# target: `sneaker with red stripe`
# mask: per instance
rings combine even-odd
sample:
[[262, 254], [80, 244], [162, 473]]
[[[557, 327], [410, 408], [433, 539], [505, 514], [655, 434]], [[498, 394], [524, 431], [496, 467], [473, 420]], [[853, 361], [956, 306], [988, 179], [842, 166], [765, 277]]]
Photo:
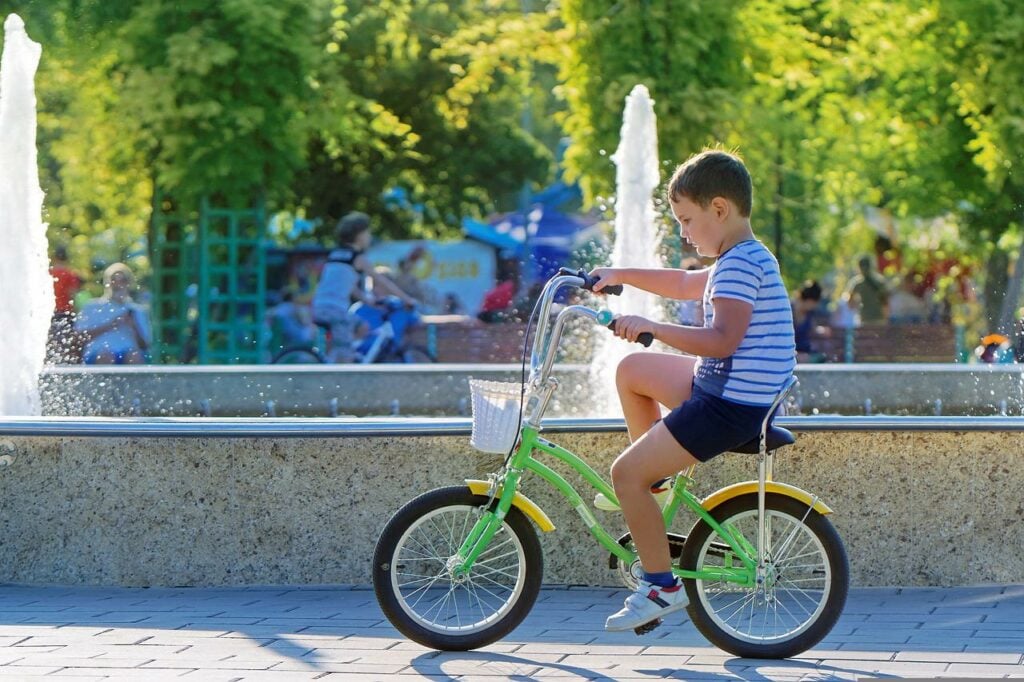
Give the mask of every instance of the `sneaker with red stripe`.
[[662, 587], [640, 580], [636, 591], [625, 600], [623, 609], [608, 617], [605, 628], [609, 631], [625, 631], [634, 629], [652, 621], [677, 611], [684, 609], [688, 606], [688, 598], [681, 582], [677, 580], [676, 585], [672, 587]]

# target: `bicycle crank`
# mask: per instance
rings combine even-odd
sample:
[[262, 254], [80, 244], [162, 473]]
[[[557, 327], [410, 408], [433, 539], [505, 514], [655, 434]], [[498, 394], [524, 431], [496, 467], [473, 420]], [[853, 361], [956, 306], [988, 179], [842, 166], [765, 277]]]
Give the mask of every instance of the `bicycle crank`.
[[663, 623], [662, 619], [658, 618], [635, 628], [634, 631], [637, 636], [642, 636], [652, 631]]
[[[625, 586], [630, 589], [635, 589], [642, 574], [642, 568], [638, 559], [634, 560], [629, 566], [623, 565], [615, 554], [609, 554], [609, 569], [618, 571], [620, 578]], [[678, 560], [682, 553], [686, 540], [686, 536], [673, 533], [667, 533], [671, 556], [674, 561]], [[634, 550], [630, 534], [626, 533], [618, 539], [618, 543], [623, 547], [630, 550]]]

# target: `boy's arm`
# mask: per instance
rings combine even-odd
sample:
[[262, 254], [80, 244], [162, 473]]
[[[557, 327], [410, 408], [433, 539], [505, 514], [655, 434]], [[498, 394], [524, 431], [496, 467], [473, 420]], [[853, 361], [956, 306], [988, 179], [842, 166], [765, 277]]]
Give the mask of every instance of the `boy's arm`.
[[416, 299], [412, 298], [393, 282], [390, 277], [376, 271], [363, 256], [359, 256], [353, 264], [357, 271], [365, 273], [369, 275], [373, 283], [373, 290], [375, 295], [382, 293], [386, 295], [396, 296], [408, 305], [413, 305], [417, 304]]
[[753, 311], [753, 305], [745, 301], [725, 297], [714, 299], [714, 321], [712, 327], [699, 328], [666, 323], [656, 323], [640, 316], [625, 316], [616, 320], [615, 331], [618, 336], [634, 342], [641, 332], [651, 332], [655, 339], [684, 352], [703, 357], [720, 358], [731, 356], [741, 343], [749, 327]]
[[684, 270], [672, 268], [596, 268], [590, 274], [601, 279], [595, 287], [595, 291], [600, 292], [604, 286], [616, 284], [626, 284], [663, 297], [682, 300], [699, 300], [703, 295], [709, 274], [710, 268], [698, 270]]
[[414, 305], [418, 302], [406, 293], [399, 287], [386, 275], [371, 270], [370, 275], [373, 282], [373, 289], [375, 293], [379, 290], [383, 291], [386, 295], [396, 296], [408, 305]]

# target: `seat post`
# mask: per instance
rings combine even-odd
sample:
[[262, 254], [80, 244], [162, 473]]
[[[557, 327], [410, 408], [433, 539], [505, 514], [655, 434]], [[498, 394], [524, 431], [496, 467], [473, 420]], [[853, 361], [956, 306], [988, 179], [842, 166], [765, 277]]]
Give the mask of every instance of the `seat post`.
[[767, 451], [767, 430], [775, 412], [797, 382], [796, 377], [791, 375], [780, 390], [762, 422], [758, 462], [758, 501], [757, 558], [758, 574], [757, 578], [759, 582], [763, 580], [763, 570], [767, 547], [766, 542], [769, 530], [765, 512], [766, 494], [766, 483], [773, 478], [773, 455]]

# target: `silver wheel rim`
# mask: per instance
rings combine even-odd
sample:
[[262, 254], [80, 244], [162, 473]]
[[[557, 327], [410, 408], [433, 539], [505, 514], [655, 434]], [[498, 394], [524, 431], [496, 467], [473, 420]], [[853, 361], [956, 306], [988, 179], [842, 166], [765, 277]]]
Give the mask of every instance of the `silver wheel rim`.
[[[753, 644], [772, 644], [788, 641], [802, 634], [819, 619], [831, 593], [832, 573], [827, 554], [819, 538], [798, 519], [777, 510], [765, 510], [768, 515], [768, 568], [764, 585], [750, 588], [723, 581], [695, 580], [700, 602], [715, 624], [721, 629], [737, 639]], [[728, 519], [729, 525], [754, 545], [757, 537], [757, 509], [746, 511]], [[698, 568], [722, 566], [724, 562], [712, 549], [712, 544], [724, 542], [713, 531], [701, 547], [698, 559]]]
[[397, 543], [392, 561], [391, 584], [401, 609], [419, 625], [436, 633], [466, 635], [488, 628], [505, 616], [518, 601], [526, 582], [526, 557], [521, 541], [505, 521], [463, 581], [455, 581], [448, 567], [448, 561], [456, 552], [478, 518], [478, 508], [467, 505], [452, 505], [435, 510], [417, 519], [406, 531]]

